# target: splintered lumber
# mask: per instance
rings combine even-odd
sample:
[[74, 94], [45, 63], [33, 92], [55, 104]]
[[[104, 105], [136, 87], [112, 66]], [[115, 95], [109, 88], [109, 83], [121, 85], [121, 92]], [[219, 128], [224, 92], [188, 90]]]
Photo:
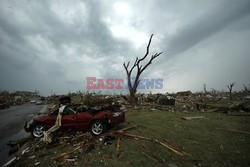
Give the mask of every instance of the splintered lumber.
[[116, 151], [119, 152], [120, 148], [120, 136], [118, 136], [116, 146]]
[[187, 154], [186, 152], [180, 152], [177, 150], [171, 147], [164, 143], [159, 141], [160, 140], [155, 139], [154, 141], [158, 143], [172, 151], [177, 154], [181, 156], [183, 156]]
[[143, 149], [142, 151], [142, 155], [143, 154], [147, 157], [155, 161], [156, 162], [158, 162], [162, 164], [165, 162], [165, 159], [161, 158], [161, 157], [156, 155], [152, 152], [150, 152], [150, 153]]
[[138, 127], [138, 125], [135, 125], [128, 127], [118, 130], [119, 131], [124, 131], [132, 129]]
[[144, 152], [142, 152], [145, 156], [152, 160], [156, 162], [159, 162], [153, 157], [152, 157]]
[[[168, 145], [156, 139], [151, 138], [137, 135], [133, 134], [126, 133], [125, 130], [127, 130], [137, 127], [137, 125], [133, 125], [135, 126], [132, 126], [122, 129], [112, 132], [109, 133], [109, 135], [117, 138], [116, 149], [116, 151], [119, 151], [120, 143], [120, 137], [122, 136], [126, 136], [131, 137], [137, 140], [143, 140], [154, 141], [159, 144], [172, 151], [178, 155], [183, 156], [187, 154], [185, 151], [179, 151]], [[145, 153], [143, 153], [147, 156], [149, 156]], [[149, 158], [152, 158], [150, 155]], [[155, 161], [155, 158], [154, 159]]]
[[79, 146], [77, 147], [73, 150], [65, 153], [61, 153], [63, 154], [50, 158], [52, 159], [61, 162], [59, 161], [64, 161], [64, 159], [68, 158], [70, 154], [74, 153], [76, 151], [80, 150], [82, 146]]
[[228, 108], [231, 109], [237, 107], [243, 103], [241, 102], [235, 102]]
[[184, 120], [188, 120], [201, 119], [205, 119], [207, 117], [201, 116], [194, 116], [190, 117], [180, 117]]
[[124, 133], [120, 133], [121, 135], [126, 136], [127, 136], [139, 139], [146, 140], [153, 140], [150, 138], [146, 137], [132, 134]]
[[2, 166], [5, 167], [11, 166], [17, 161], [20, 159], [18, 156], [16, 156], [9, 161]]

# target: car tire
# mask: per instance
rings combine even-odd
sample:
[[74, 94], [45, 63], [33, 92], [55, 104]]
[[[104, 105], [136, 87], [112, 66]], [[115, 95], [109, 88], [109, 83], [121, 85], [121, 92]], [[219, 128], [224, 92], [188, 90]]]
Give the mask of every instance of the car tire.
[[44, 136], [43, 132], [45, 131], [44, 125], [42, 124], [38, 124], [34, 125], [34, 126], [31, 133], [33, 134], [31, 135], [35, 138], [40, 138]]
[[97, 136], [101, 134], [106, 131], [106, 124], [99, 120], [96, 120], [92, 122], [90, 128], [91, 134], [95, 136]]

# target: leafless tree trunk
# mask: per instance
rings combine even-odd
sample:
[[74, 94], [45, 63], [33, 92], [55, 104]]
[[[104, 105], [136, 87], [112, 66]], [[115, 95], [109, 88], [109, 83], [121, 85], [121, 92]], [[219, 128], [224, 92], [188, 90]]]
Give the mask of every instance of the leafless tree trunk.
[[232, 101], [232, 92], [233, 86], [237, 83], [232, 83], [227, 86], [229, 90], [230, 101], [231, 99]]
[[216, 90], [213, 88], [211, 88], [211, 92], [214, 97], [216, 94]]
[[207, 92], [206, 88], [206, 84], [204, 82], [203, 87], [205, 95]]
[[[140, 60], [137, 56], [136, 59], [133, 65], [130, 70], [128, 69], [129, 67], [130, 62], [129, 61], [126, 65], [125, 61], [123, 65], [126, 71], [127, 76], [128, 80], [128, 86], [130, 94], [130, 103], [133, 107], [135, 104], [135, 97], [138, 85], [139, 85], [140, 80], [140, 76], [145, 69], [150, 65], [155, 58], [162, 54], [162, 52], [160, 53], [155, 53], [155, 54], [151, 56], [151, 58], [145, 66], [139, 64], [147, 57], [149, 53], [149, 49], [153, 35], [154, 34], [152, 34], [149, 40], [147, 47], [147, 49], [146, 53], [143, 58], [140, 58]], [[137, 73], [136, 74], [134, 83], [131, 82], [131, 74], [135, 67], [137, 69]]]
[[243, 85], [245, 90], [243, 91], [250, 93], [250, 85], [249, 83], [249, 88], [247, 88], [247, 87], [244, 83]]

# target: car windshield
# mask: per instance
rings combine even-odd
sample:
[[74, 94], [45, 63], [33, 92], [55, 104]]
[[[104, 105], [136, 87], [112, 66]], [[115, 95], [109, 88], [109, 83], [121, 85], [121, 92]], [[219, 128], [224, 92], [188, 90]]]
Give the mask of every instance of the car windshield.
[[69, 115], [77, 113], [76, 112], [76, 111], [69, 107], [65, 107], [64, 111], [63, 111], [62, 115]]

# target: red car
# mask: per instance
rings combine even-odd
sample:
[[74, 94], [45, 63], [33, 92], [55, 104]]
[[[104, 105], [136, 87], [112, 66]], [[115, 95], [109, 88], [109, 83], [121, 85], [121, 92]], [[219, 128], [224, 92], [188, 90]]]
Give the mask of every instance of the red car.
[[[99, 135], [107, 130], [107, 126], [112, 125], [116, 125], [125, 121], [125, 108], [120, 106], [118, 107], [110, 107], [98, 109], [94, 109], [82, 107], [72, 106], [66, 106], [62, 114], [61, 125], [61, 130], [70, 130], [89, 131], [94, 135]], [[37, 138], [43, 137], [43, 131], [47, 130], [53, 126], [54, 126], [57, 118], [58, 112], [58, 110], [56, 110], [50, 114], [37, 117], [33, 119], [30, 123], [26, 123], [24, 128], [27, 132], [31, 132], [32, 135]]]

